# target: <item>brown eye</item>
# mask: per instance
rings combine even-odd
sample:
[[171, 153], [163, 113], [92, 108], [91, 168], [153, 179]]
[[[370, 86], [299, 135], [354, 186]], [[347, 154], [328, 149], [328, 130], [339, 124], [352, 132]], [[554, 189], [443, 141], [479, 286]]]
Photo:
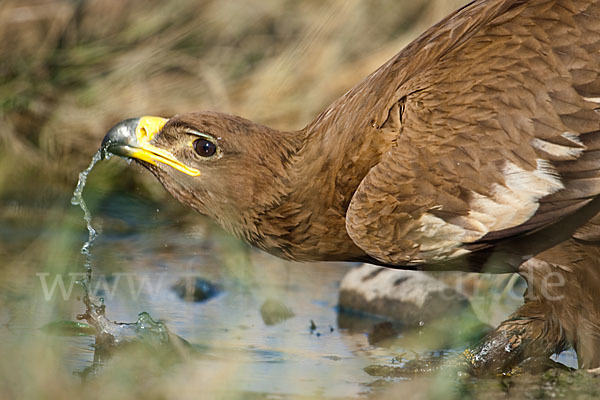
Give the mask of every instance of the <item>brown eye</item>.
[[203, 157], [210, 157], [216, 153], [217, 148], [215, 144], [208, 140], [203, 138], [195, 140], [193, 144], [195, 150], [197, 154]]

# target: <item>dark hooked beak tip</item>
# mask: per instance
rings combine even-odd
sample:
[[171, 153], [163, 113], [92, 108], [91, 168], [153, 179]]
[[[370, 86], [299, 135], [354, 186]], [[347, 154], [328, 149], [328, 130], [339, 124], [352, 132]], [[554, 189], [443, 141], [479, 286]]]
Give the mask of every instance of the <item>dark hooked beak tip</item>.
[[140, 118], [130, 118], [122, 121], [113, 126], [107, 133], [104, 138], [101, 145], [101, 151], [102, 159], [104, 159], [110, 154], [121, 156], [126, 156], [129, 154], [124, 150], [136, 145], [137, 141], [136, 132], [136, 128], [140, 122]]
[[200, 171], [187, 165], [183, 162], [179, 160], [168, 149], [158, 147], [152, 143], [153, 138], [160, 133], [168, 120], [162, 117], [148, 116], [142, 116], [144, 117], [128, 119], [120, 122], [111, 128], [106, 135], [102, 142], [100, 153], [103, 160], [111, 155], [116, 155], [130, 159], [135, 159], [153, 165], [166, 165], [185, 174], [195, 177], [200, 175]]

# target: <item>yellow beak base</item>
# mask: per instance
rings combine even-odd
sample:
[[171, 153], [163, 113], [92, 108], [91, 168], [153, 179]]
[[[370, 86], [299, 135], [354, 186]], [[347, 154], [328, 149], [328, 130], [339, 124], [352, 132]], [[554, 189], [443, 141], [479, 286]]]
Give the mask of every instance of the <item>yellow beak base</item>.
[[124, 156], [141, 160], [153, 165], [160, 163], [167, 165], [181, 172], [191, 176], [199, 176], [201, 171], [187, 166], [177, 159], [173, 154], [166, 150], [153, 146], [150, 142], [161, 130], [168, 120], [160, 117], [149, 116], [145, 116], [138, 119], [137, 123], [134, 128], [131, 123], [136, 120], [126, 120], [111, 129], [103, 141], [111, 143], [108, 151]]

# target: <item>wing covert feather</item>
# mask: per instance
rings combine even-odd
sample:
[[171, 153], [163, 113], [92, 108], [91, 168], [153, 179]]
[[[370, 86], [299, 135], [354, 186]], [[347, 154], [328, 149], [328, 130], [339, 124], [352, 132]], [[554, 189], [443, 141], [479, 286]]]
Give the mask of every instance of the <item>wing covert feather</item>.
[[[530, 1], [478, 1], [464, 8], [437, 27], [439, 34], [426, 33], [409, 48], [415, 57], [407, 73], [397, 75], [398, 80], [390, 80], [389, 70], [395, 65], [394, 59], [374, 75], [375, 87], [384, 83], [378, 76], [387, 76], [387, 84], [395, 87], [378, 100], [379, 126], [384, 124], [394, 104], [402, 100], [401, 121], [396, 141], [364, 178], [352, 199], [346, 217], [347, 230], [353, 241], [371, 256], [387, 264], [407, 265], [441, 261], [468, 253], [470, 249], [491, 246], [496, 241], [531, 232], [557, 222], [589, 203], [600, 191], [600, 1], [534, 0]], [[472, 27], [473, 12], [484, 6], [494, 10]], [[432, 55], [419, 57], [422, 48], [443, 49]]]

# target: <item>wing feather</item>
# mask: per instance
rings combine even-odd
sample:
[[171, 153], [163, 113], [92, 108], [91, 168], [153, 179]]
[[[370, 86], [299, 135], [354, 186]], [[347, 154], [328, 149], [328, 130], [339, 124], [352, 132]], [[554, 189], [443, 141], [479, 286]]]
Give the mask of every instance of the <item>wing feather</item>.
[[403, 100], [401, 121], [395, 142], [363, 179], [352, 199], [346, 215], [346, 226], [351, 239], [371, 256], [385, 264], [408, 265], [448, 260], [477, 249], [493, 246], [495, 242], [532, 232], [556, 223], [579, 210], [600, 193], [600, 1], [553, 0], [508, 1], [474, 2], [434, 27], [359, 86], [366, 102], [374, 92], [381, 95], [375, 102], [374, 127], [383, 125], [393, 105]]

